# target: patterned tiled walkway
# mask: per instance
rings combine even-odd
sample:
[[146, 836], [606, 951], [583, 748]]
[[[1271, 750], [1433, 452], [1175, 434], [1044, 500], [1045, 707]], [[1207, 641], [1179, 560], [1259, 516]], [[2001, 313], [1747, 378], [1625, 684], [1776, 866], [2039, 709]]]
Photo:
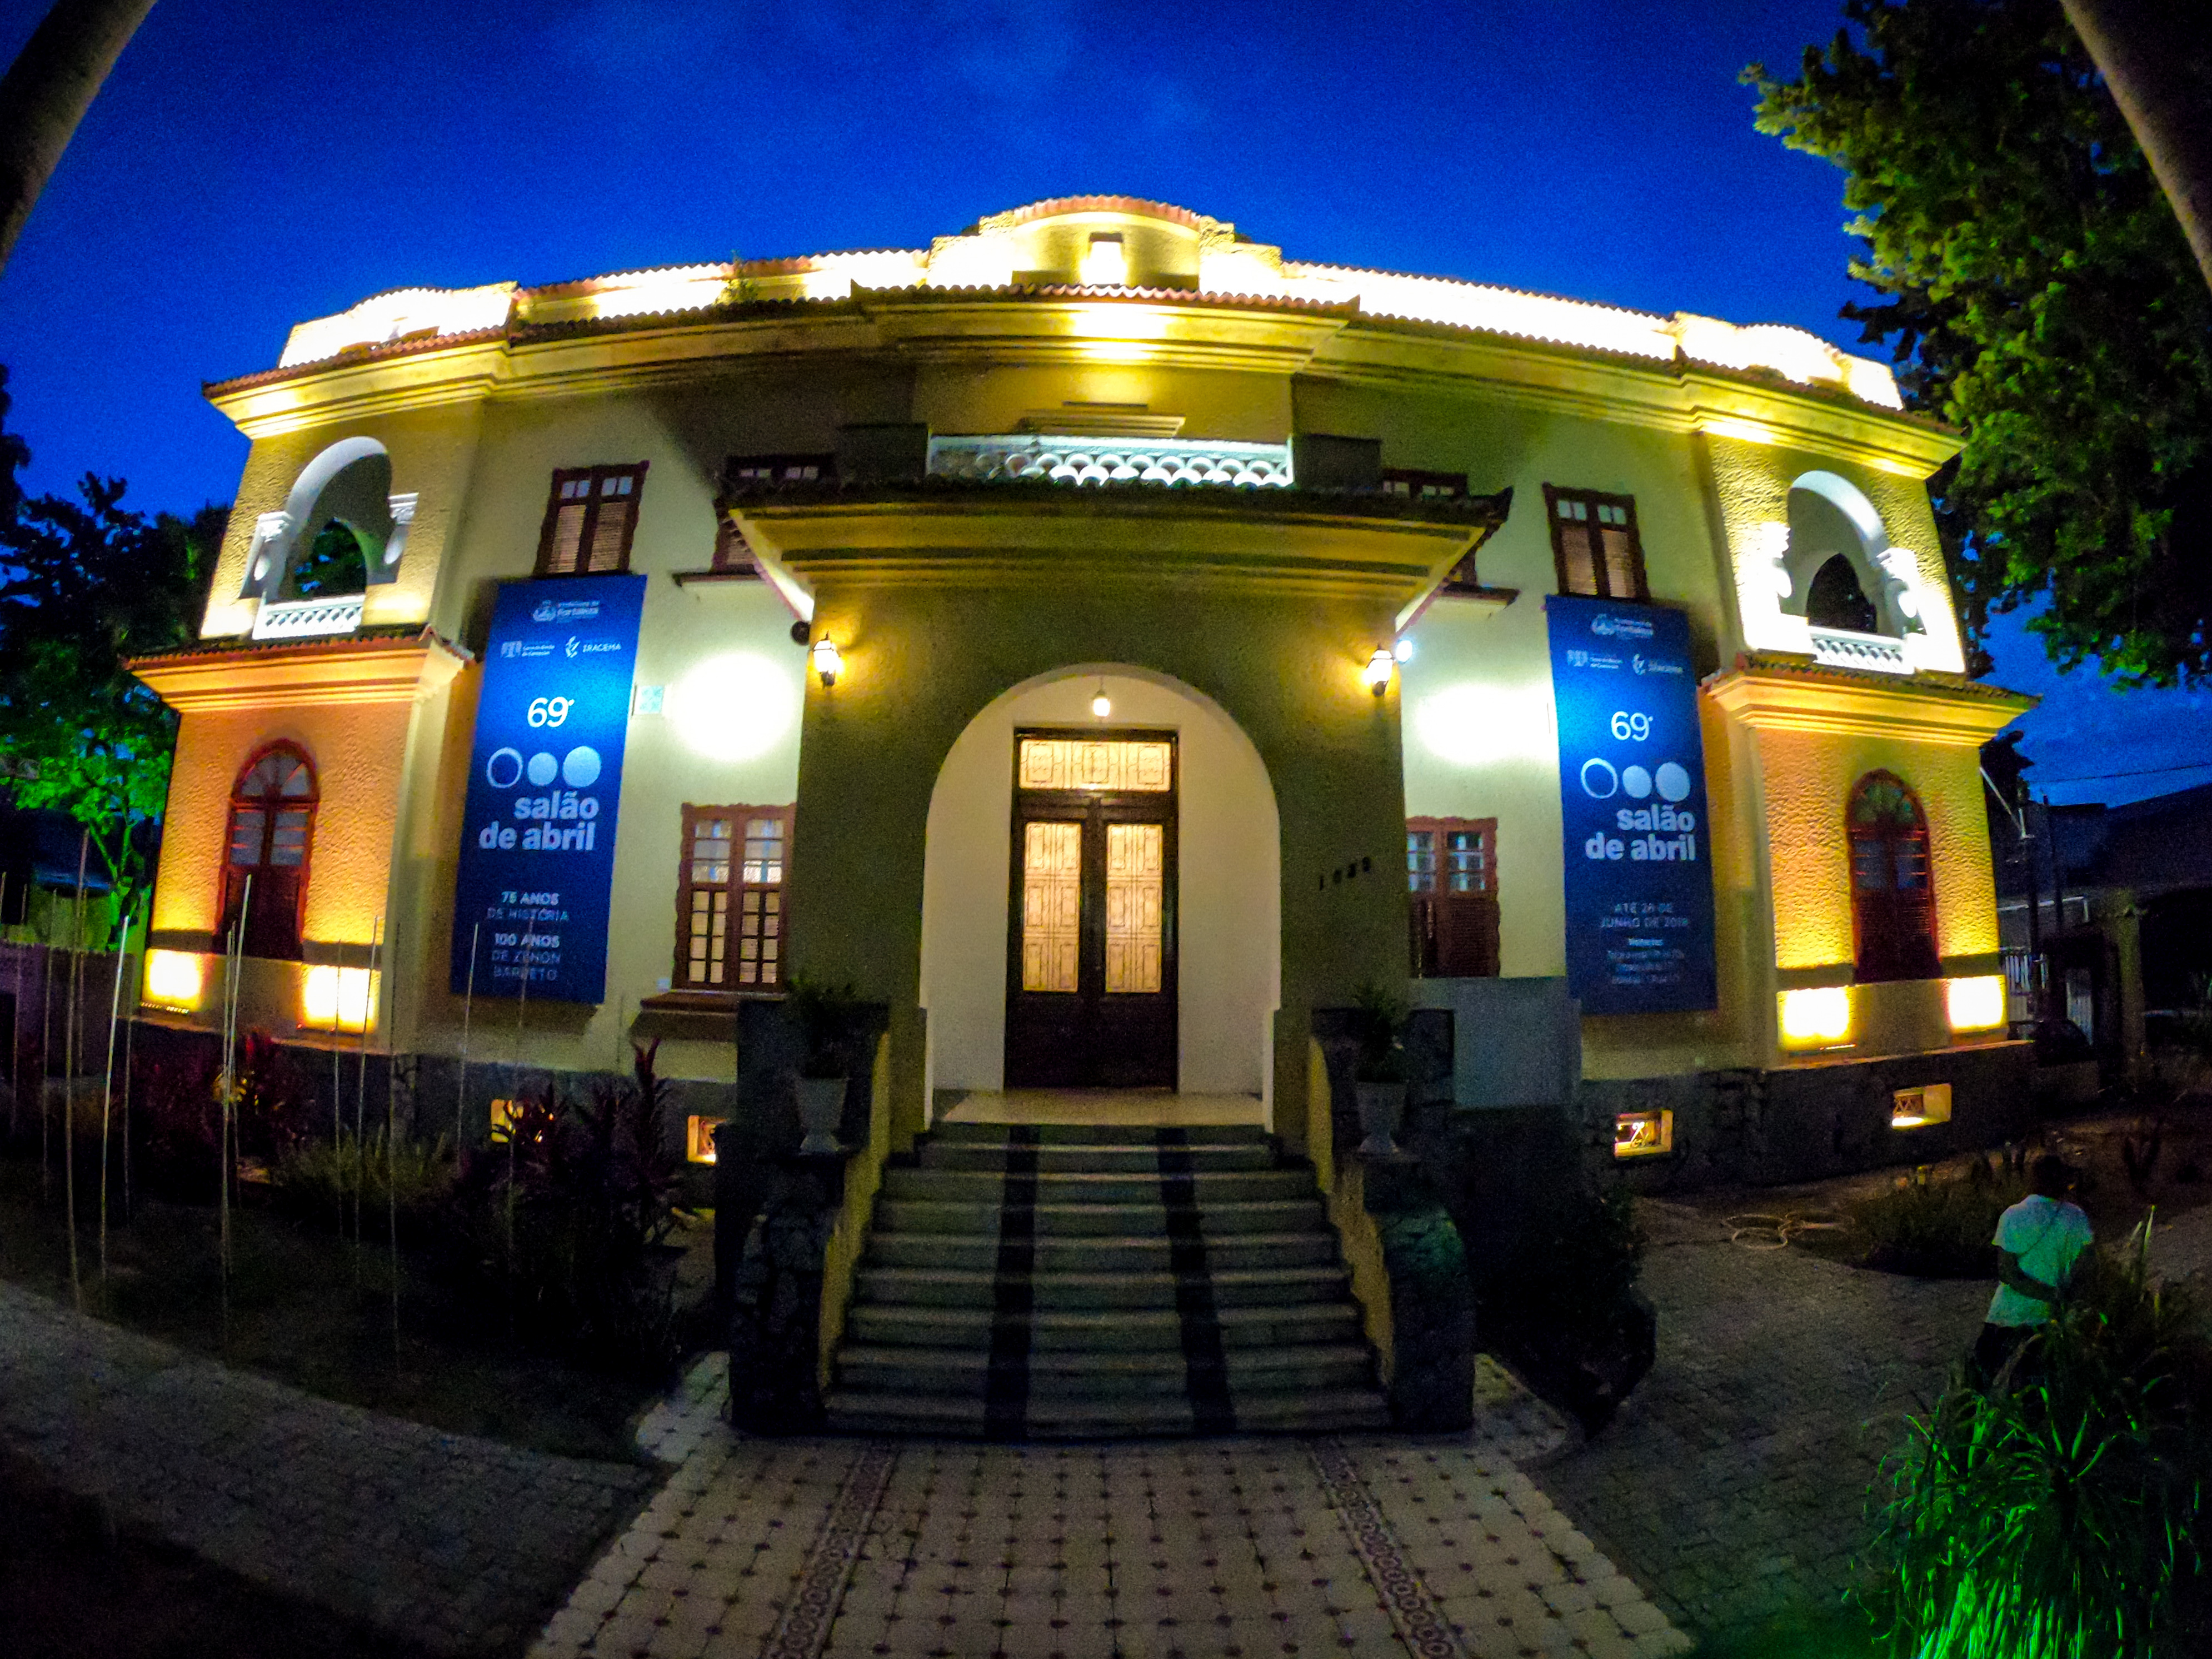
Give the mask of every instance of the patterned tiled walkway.
[[630, 1529], [602, 1557], [532, 1650], [541, 1659], [586, 1655], [699, 1659], [701, 1656], [1036, 1656], [1037, 1659], [1238, 1659], [1238, 1656], [1392, 1655], [1492, 1659], [1544, 1655], [1644, 1659], [1686, 1651], [1689, 1643], [1511, 1463], [1508, 1452], [1540, 1449], [1561, 1437], [1549, 1414], [1486, 1370], [1485, 1434], [1432, 1443], [1382, 1437], [1181, 1441], [1062, 1446], [742, 1438], [720, 1424], [720, 1362], [709, 1358], [693, 1371], [681, 1396], [647, 1418], [641, 1441], [682, 1466]]

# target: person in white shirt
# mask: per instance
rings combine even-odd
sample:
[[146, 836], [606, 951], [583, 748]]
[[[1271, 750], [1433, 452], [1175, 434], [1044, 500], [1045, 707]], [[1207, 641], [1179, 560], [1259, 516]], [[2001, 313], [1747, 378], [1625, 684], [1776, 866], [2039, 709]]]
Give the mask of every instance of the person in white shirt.
[[2002, 1213], [1994, 1239], [1998, 1252], [2000, 1281], [1973, 1352], [1973, 1367], [1985, 1387], [2051, 1316], [2081, 1255], [2093, 1242], [2093, 1228], [2082, 1209], [2065, 1198], [2070, 1185], [2069, 1173], [2062, 1158], [2047, 1153], [2036, 1160], [2030, 1170], [2031, 1194]]

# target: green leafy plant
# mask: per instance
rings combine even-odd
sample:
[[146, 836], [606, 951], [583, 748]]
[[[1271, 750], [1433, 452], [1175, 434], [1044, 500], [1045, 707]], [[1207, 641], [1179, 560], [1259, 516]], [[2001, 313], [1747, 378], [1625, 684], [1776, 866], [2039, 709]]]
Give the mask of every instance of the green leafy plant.
[[428, 1144], [402, 1137], [388, 1146], [383, 1130], [376, 1130], [360, 1141], [343, 1132], [337, 1139], [304, 1142], [286, 1152], [270, 1169], [270, 1188], [283, 1207], [307, 1219], [320, 1222], [350, 1212], [363, 1216], [373, 1234], [384, 1232], [386, 1218], [396, 1209], [403, 1236], [425, 1237], [441, 1224], [455, 1182], [456, 1167], [451, 1146], [442, 1138]]
[[1367, 981], [1356, 989], [1354, 1000], [1360, 1049], [1356, 1063], [1356, 1080], [1370, 1083], [1404, 1083], [1408, 1076], [1404, 1037], [1410, 1014], [1404, 999], [1376, 981]]
[[800, 978], [792, 981], [786, 1001], [786, 1012], [801, 1036], [800, 1076], [811, 1079], [834, 1079], [851, 1076], [854, 1066], [853, 1042], [859, 1031], [861, 1005], [853, 985], [831, 986]]
[[2212, 1353], [2199, 1308], [2189, 1297], [2160, 1288], [2149, 1273], [2148, 1218], [2120, 1249], [2083, 1256], [2057, 1315], [1986, 1394], [1956, 1382], [1890, 1461], [1875, 1557], [1884, 1573], [1869, 1606], [1887, 1624], [1891, 1651], [1916, 1659], [2182, 1659], [2204, 1651], [2202, 1542], [2209, 1473], [2205, 1412], [2212, 1401]]
[[1539, 1393], [1575, 1413], [1589, 1434], [1601, 1430], [1648, 1370], [1656, 1354], [1656, 1323], [1650, 1305], [1637, 1289], [1646, 1241], [1635, 1218], [1632, 1196], [1624, 1189], [1578, 1193], [1528, 1226], [1504, 1260], [1475, 1274], [1483, 1344], [1504, 1355]]
[[1863, 1243], [1863, 1264], [1876, 1269], [1926, 1278], [1994, 1278], [1997, 1264], [1992, 1239], [2002, 1212], [2027, 1194], [2025, 1176], [2002, 1158], [1974, 1160], [1961, 1176], [1932, 1180], [1925, 1168], [1917, 1170], [1896, 1188], [1850, 1206], [1853, 1232]]

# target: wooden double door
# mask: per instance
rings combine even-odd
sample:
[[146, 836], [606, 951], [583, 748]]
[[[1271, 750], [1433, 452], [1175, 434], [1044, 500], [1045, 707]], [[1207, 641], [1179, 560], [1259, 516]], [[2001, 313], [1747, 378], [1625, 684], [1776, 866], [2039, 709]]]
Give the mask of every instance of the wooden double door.
[[1176, 1087], [1178, 1044], [1176, 940], [1177, 753], [1173, 732], [1047, 729], [1016, 732], [1005, 1086], [1009, 1087]]

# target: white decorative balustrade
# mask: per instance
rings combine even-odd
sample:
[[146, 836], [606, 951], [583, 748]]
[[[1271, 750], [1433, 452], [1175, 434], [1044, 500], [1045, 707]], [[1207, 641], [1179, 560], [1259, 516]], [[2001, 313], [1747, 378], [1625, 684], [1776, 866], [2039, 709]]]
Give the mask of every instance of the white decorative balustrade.
[[344, 635], [357, 631], [362, 620], [365, 595], [357, 592], [350, 595], [264, 603], [258, 611], [252, 632], [254, 639], [297, 639]]
[[929, 475], [969, 482], [1043, 482], [1077, 485], [1133, 482], [1169, 485], [1200, 484], [1285, 489], [1294, 483], [1290, 449], [1286, 444], [1139, 438], [1102, 438], [1019, 434], [931, 437], [927, 465]]
[[1905, 676], [1913, 672], [1901, 641], [1893, 637], [1817, 627], [1810, 629], [1814, 659], [1820, 665]]

